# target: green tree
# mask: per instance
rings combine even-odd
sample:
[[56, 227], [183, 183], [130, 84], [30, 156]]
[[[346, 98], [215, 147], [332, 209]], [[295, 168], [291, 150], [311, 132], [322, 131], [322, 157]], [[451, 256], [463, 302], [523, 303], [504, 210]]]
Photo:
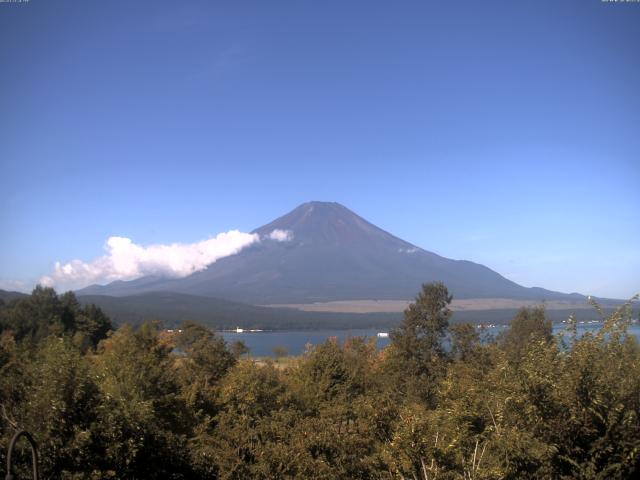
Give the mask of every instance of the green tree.
[[347, 340], [342, 346], [334, 339], [315, 347], [306, 353], [293, 369], [289, 370], [288, 378], [293, 404], [299, 411], [296, 424], [290, 428], [291, 451], [295, 453], [295, 468], [300, 477], [337, 478], [371, 478], [381, 463], [377, 452], [378, 442], [387, 440], [395, 414], [395, 405], [384, 389], [374, 340], [355, 337]]
[[[631, 317], [631, 304], [627, 303], [605, 320], [604, 327], [595, 334], [573, 335], [567, 352], [560, 354], [561, 363], [556, 384], [557, 394], [562, 406], [547, 432], [548, 441], [558, 448], [552, 463], [558, 478], [613, 479], [635, 478], [640, 472], [640, 346], [636, 338], [627, 332]], [[535, 362], [535, 358], [530, 357], [530, 363]]]
[[31, 432], [38, 441], [40, 452], [42, 474], [46, 478], [68, 478], [95, 470], [99, 462], [100, 452], [92, 432], [94, 425], [99, 398], [97, 386], [92, 378], [88, 364], [68, 338], [48, 337], [42, 341], [34, 361], [27, 365], [29, 383], [25, 392], [25, 401], [18, 405], [16, 417], [21, 427]]
[[101, 456], [101, 470], [114, 472], [120, 478], [189, 478], [191, 470], [188, 463], [187, 439], [192, 426], [192, 418], [187, 409], [175, 377], [175, 358], [170, 354], [172, 347], [159, 341], [159, 324], [147, 322], [136, 330], [129, 326], [121, 327], [109, 338], [101, 342], [93, 367], [101, 397], [95, 434], [100, 439], [104, 450]]
[[69, 326], [70, 321], [69, 314], [56, 294], [55, 290], [37, 285], [29, 297], [14, 301], [6, 308], [3, 320], [3, 329], [11, 331], [18, 341], [27, 340], [35, 344], [50, 334], [61, 335]]
[[76, 311], [75, 322], [75, 326], [74, 343], [78, 344], [83, 350], [96, 347], [100, 341], [106, 338], [109, 332], [113, 330], [114, 328], [109, 318], [100, 308], [93, 304], [89, 304]]
[[547, 318], [544, 306], [532, 307], [534, 308], [525, 307], [521, 308], [511, 322], [509, 329], [503, 334], [499, 340], [502, 347], [506, 352], [509, 360], [515, 363], [519, 362], [530, 346], [538, 342], [550, 343], [553, 339], [552, 326], [551, 320]]
[[451, 315], [451, 311], [448, 307], [452, 299], [445, 285], [441, 283], [424, 284], [421, 293], [417, 296], [415, 301], [404, 311], [404, 319], [400, 326], [389, 334], [392, 342], [388, 356], [388, 365], [395, 378], [398, 391], [405, 395], [417, 397], [430, 404], [434, 403], [437, 380], [444, 376], [447, 356], [444, 349], [442, 341], [446, 335]]
[[[26, 396], [27, 383], [30, 379], [30, 375], [26, 368], [29, 361], [29, 356], [24, 355], [11, 332], [4, 331], [0, 333], [0, 446], [7, 445], [18, 426], [16, 418], [19, 406], [23, 403]], [[0, 448], [0, 466], [4, 466], [6, 462], [5, 456], [6, 448]]]
[[451, 336], [451, 355], [456, 359], [465, 362], [473, 361], [476, 353], [480, 344], [480, 336], [473, 325], [465, 323], [466, 324], [460, 324], [452, 325], [449, 329]]
[[206, 327], [192, 322], [185, 322], [182, 326], [182, 331], [176, 338], [176, 347], [186, 355], [179, 359], [178, 379], [181, 385], [183, 397], [191, 409], [198, 414], [214, 416], [216, 412], [216, 399], [219, 382], [235, 364], [237, 360], [236, 356], [228, 350], [225, 340]]
[[5, 330], [11, 331], [18, 341], [28, 341], [35, 345], [41, 340], [50, 335], [60, 336], [64, 335], [75, 336], [74, 343], [84, 350], [95, 347], [101, 339], [106, 338], [107, 334], [113, 327], [108, 317], [96, 305], [81, 306], [73, 292], [57, 295], [54, 289], [38, 285], [28, 297], [14, 301], [0, 310], [0, 331]]
[[257, 366], [251, 361], [245, 360], [238, 363], [225, 378], [221, 386], [220, 400], [222, 409], [215, 419], [216, 427], [197, 436], [191, 444], [192, 456], [199, 465], [201, 470], [210, 474], [217, 473], [220, 479], [273, 478], [264, 472], [269, 472], [267, 452], [269, 444], [284, 436], [286, 429], [273, 428], [272, 415], [284, 407], [285, 386], [282, 382], [278, 371], [269, 363], [263, 366]]

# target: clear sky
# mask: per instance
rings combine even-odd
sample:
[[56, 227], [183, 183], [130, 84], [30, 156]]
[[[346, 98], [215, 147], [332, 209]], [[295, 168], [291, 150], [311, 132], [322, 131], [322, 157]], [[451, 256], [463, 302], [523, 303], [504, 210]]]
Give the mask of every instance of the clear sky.
[[144, 1], [31, 0], [25, 3], [0, 3], [0, 288], [30, 288], [42, 275], [51, 274], [55, 261], [92, 260], [105, 254], [105, 242], [112, 236], [128, 237], [138, 245], [198, 242], [234, 228], [246, 233], [309, 200], [337, 201], [401, 238], [442, 255], [482, 263], [523, 285], [621, 298], [640, 292], [640, 3], [603, 2], [599, 0], [459, 1]]

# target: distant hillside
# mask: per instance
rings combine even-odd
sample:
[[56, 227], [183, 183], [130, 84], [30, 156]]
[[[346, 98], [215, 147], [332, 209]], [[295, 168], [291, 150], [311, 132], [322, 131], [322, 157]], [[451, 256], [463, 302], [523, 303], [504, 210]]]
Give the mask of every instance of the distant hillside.
[[[538, 288], [526, 288], [511, 281], [485, 266], [465, 260], [454, 260], [442, 257], [398, 238], [372, 224], [340, 204], [323, 202], [311, 202], [301, 205], [289, 213], [255, 230], [262, 240], [237, 254], [222, 259], [211, 265], [205, 270], [180, 279], [146, 277], [127, 282], [120, 281], [104, 286], [92, 286], [80, 291], [81, 295], [96, 294], [118, 296], [134, 295], [154, 291], [173, 292], [224, 299], [253, 304], [306, 303], [360, 299], [412, 299], [419, 292], [422, 282], [443, 281], [455, 298], [496, 298], [540, 300], [584, 299], [581, 295], [560, 293]], [[277, 241], [269, 238], [275, 230], [289, 233], [290, 241]], [[423, 218], [416, 218], [416, 222], [428, 222], [428, 211]]]
[[170, 292], [150, 292], [144, 294], [122, 297], [95, 295], [78, 295], [79, 301], [84, 304], [93, 303], [101, 307], [112, 320], [117, 323], [139, 324], [146, 320], [156, 319], [171, 327], [177, 326], [185, 320], [196, 321], [217, 329], [246, 328], [275, 329], [354, 328], [385, 327], [398, 323], [403, 315], [398, 313], [375, 313], [371, 314], [304, 312], [292, 309], [279, 309], [254, 306], [230, 301]]
[[[82, 304], [93, 303], [101, 307], [116, 324], [140, 324], [146, 320], [159, 319], [168, 327], [176, 327], [185, 320], [196, 321], [216, 329], [249, 328], [272, 329], [339, 329], [378, 328], [387, 330], [398, 324], [403, 317], [403, 313], [348, 313], [326, 312], [305, 312], [293, 309], [260, 307], [212, 298], [166, 292], [152, 292], [144, 294], [124, 297], [116, 297], [93, 295], [78, 297]], [[493, 324], [508, 324], [518, 311], [517, 308], [470, 311], [453, 311], [452, 323], [463, 322]], [[599, 319], [598, 313], [594, 309], [586, 310], [576, 310], [576, 319], [586, 321]], [[570, 311], [562, 310], [547, 310], [548, 317], [556, 323], [568, 318]], [[604, 309], [607, 314], [613, 311], [611, 307]]]
[[0, 298], [3, 302], [7, 303], [13, 300], [25, 297], [29, 295], [23, 293], [12, 291], [8, 291], [0, 289]]
[[[375, 328], [387, 330], [398, 324], [402, 318], [402, 312], [370, 313], [307, 312], [289, 308], [277, 308], [261, 307], [212, 298], [169, 292], [150, 292], [144, 294], [122, 297], [95, 295], [81, 295], [77, 297], [82, 304], [93, 303], [101, 307], [115, 324], [140, 324], [147, 320], [161, 320], [166, 327], [176, 327], [186, 320], [196, 321], [216, 329], [253, 328], [278, 330], [283, 329], [342, 329]], [[452, 323], [460, 322], [506, 324], [515, 316], [517, 308], [504, 308], [469, 311], [453, 311]], [[23, 293], [0, 290], [0, 299], [6, 303], [29, 296]], [[566, 308], [557, 310], [547, 310], [547, 315], [555, 322], [565, 320], [570, 313]], [[599, 318], [595, 310], [578, 309], [576, 313], [579, 320], [595, 320]], [[611, 313], [612, 307], [605, 307], [605, 313]], [[639, 315], [637, 306], [634, 315]]]

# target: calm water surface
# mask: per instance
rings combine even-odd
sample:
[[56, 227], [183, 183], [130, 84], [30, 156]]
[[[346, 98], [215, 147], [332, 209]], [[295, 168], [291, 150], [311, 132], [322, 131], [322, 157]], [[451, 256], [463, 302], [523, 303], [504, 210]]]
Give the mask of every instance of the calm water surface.
[[[226, 341], [230, 343], [237, 340], [241, 340], [249, 347], [251, 356], [273, 356], [274, 347], [285, 347], [290, 355], [301, 355], [305, 350], [307, 345], [317, 345], [325, 342], [328, 338], [335, 337], [342, 342], [347, 338], [359, 336], [369, 338], [375, 338], [378, 348], [383, 348], [390, 343], [390, 338], [378, 338], [377, 334], [381, 330], [369, 329], [355, 329], [351, 330], [321, 330], [299, 331], [270, 331], [237, 333], [233, 332], [220, 332]], [[601, 328], [602, 324], [582, 324], [578, 326], [578, 333], [594, 332]], [[640, 325], [635, 324], [630, 327], [629, 332], [635, 336], [640, 342]], [[495, 335], [504, 330], [504, 326], [496, 326], [485, 329], [487, 333]], [[554, 333], [558, 333], [565, 329], [565, 325], [554, 325]]]

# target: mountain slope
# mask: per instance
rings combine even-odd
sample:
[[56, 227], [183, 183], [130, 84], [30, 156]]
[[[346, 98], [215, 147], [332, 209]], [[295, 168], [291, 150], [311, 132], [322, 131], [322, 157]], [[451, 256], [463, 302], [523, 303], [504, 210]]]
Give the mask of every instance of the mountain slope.
[[22, 293], [13, 291], [8, 291], [0, 289], [0, 300], [3, 302], [8, 303], [16, 299], [26, 298], [27, 294]]
[[[261, 237], [261, 241], [235, 255], [223, 258], [202, 271], [181, 279], [146, 277], [128, 282], [117, 282], [104, 286], [93, 286], [78, 292], [82, 294], [98, 294], [122, 296], [154, 291], [167, 291], [233, 300], [252, 304], [297, 303], [357, 299], [411, 299], [417, 294], [423, 282], [443, 281], [456, 298], [563, 299], [569, 295], [537, 288], [524, 288], [482, 265], [463, 260], [451, 260], [420, 248], [396, 237], [370, 223], [340, 204], [324, 202], [310, 202], [301, 205], [289, 213], [255, 230]], [[280, 241], [270, 238], [274, 231], [288, 234], [290, 240]]]

